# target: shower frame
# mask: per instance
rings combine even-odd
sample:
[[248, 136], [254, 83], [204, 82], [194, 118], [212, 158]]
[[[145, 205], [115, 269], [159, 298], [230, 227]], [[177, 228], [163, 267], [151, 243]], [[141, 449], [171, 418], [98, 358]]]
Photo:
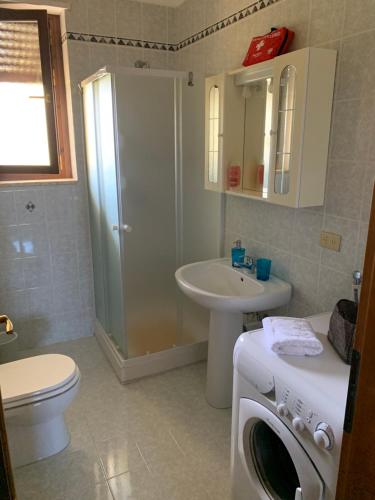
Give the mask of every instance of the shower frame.
[[[116, 83], [117, 78], [129, 75], [150, 78], [169, 78], [174, 80], [174, 124], [175, 128], [174, 143], [175, 206], [176, 261], [175, 266], [176, 270], [183, 262], [182, 248], [183, 238], [183, 181], [182, 122], [182, 85], [188, 85], [189, 79], [189, 74], [184, 72], [131, 68], [114, 68], [106, 66], [95, 73], [80, 84], [83, 90], [103, 77], [110, 75], [111, 85], [114, 150], [115, 156], [116, 183], [118, 204], [118, 224], [119, 230], [123, 223], [122, 215], [123, 211], [122, 177], [120, 161], [120, 154]], [[110, 362], [120, 381], [125, 382], [135, 379], [206, 359], [207, 355], [207, 339], [177, 346], [182, 329], [182, 311], [183, 305], [180, 297], [177, 301], [176, 310], [177, 320], [176, 327], [176, 345], [160, 351], [133, 357], [128, 356], [126, 346], [120, 349], [115, 339], [106, 332], [100, 321], [96, 318], [95, 329], [95, 335], [99, 343]], [[126, 255], [124, 248], [124, 237], [126, 237], [126, 228], [119, 233], [121, 281], [125, 283], [124, 262]], [[218, 246], [218, 252], [222, 254], [222, 234]], [[219, 216], [223, 218], [223, 205], [221, 196], [220, 207], [221, 212]], [[86, 157], [88, 176], [90, 182], [90, 166]], [[124, 294], [122, 299], [124, 312], [126, 308]], [[90, 206], [92, 203], [92, 198], [89, 191]], [[179, 293], [176, 286], [176, 297]], [[125, 328], [123, 334], [126, 341]], [[125, 293], [123, 287], [121, 293]], [[107, 276], [103, 276], [104, 281]]]

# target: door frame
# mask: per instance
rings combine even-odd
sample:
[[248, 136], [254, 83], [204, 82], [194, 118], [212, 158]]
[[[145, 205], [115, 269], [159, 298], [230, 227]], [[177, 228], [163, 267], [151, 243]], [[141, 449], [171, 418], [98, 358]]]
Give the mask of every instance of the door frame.
[[349, 387], [339, 473], [336, 496], [336, 500], [369, 500], [375, 498], [375, 379], [374, 375], [375, 357], [375, 186], [374, 189], [364, 267], [363, 281], [354, 346], [353, 357]]

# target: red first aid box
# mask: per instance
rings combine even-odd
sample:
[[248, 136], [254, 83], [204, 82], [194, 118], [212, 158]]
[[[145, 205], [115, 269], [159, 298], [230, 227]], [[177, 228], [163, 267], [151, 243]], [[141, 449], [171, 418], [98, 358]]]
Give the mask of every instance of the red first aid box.
[[284, 27], [280, 28], [272, 28], [270, 33], [260, 36], [254, 37], [251, 42], [245, 58], [243, 62], [243, 66], [248, 66], [268, 60], [285, 53], [290, 45], [294, 37], [294, 32]]

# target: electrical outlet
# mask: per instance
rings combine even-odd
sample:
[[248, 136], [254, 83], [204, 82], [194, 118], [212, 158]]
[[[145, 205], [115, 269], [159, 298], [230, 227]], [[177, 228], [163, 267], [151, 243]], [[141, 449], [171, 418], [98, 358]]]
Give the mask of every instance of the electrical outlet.
[[325, 248], [339, 252], [340, 251], [341, 243], [341, 235], [329, 232], [323, 231], [320, 234], [320, 246], [324, 248]]

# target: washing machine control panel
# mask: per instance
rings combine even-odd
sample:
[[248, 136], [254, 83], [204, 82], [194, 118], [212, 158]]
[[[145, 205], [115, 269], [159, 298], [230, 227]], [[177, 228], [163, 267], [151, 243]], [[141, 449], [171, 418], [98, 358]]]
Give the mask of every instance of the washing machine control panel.
[[319, 448], [330, 450], [334, 447], [334, 434], [332, 428], [324, 420], [323, 416], [318, 414], [308, 400], [278, 381], [275, 381], [276, 411], [285, 421], [288, 421], [297, 433], [308, 433]]

